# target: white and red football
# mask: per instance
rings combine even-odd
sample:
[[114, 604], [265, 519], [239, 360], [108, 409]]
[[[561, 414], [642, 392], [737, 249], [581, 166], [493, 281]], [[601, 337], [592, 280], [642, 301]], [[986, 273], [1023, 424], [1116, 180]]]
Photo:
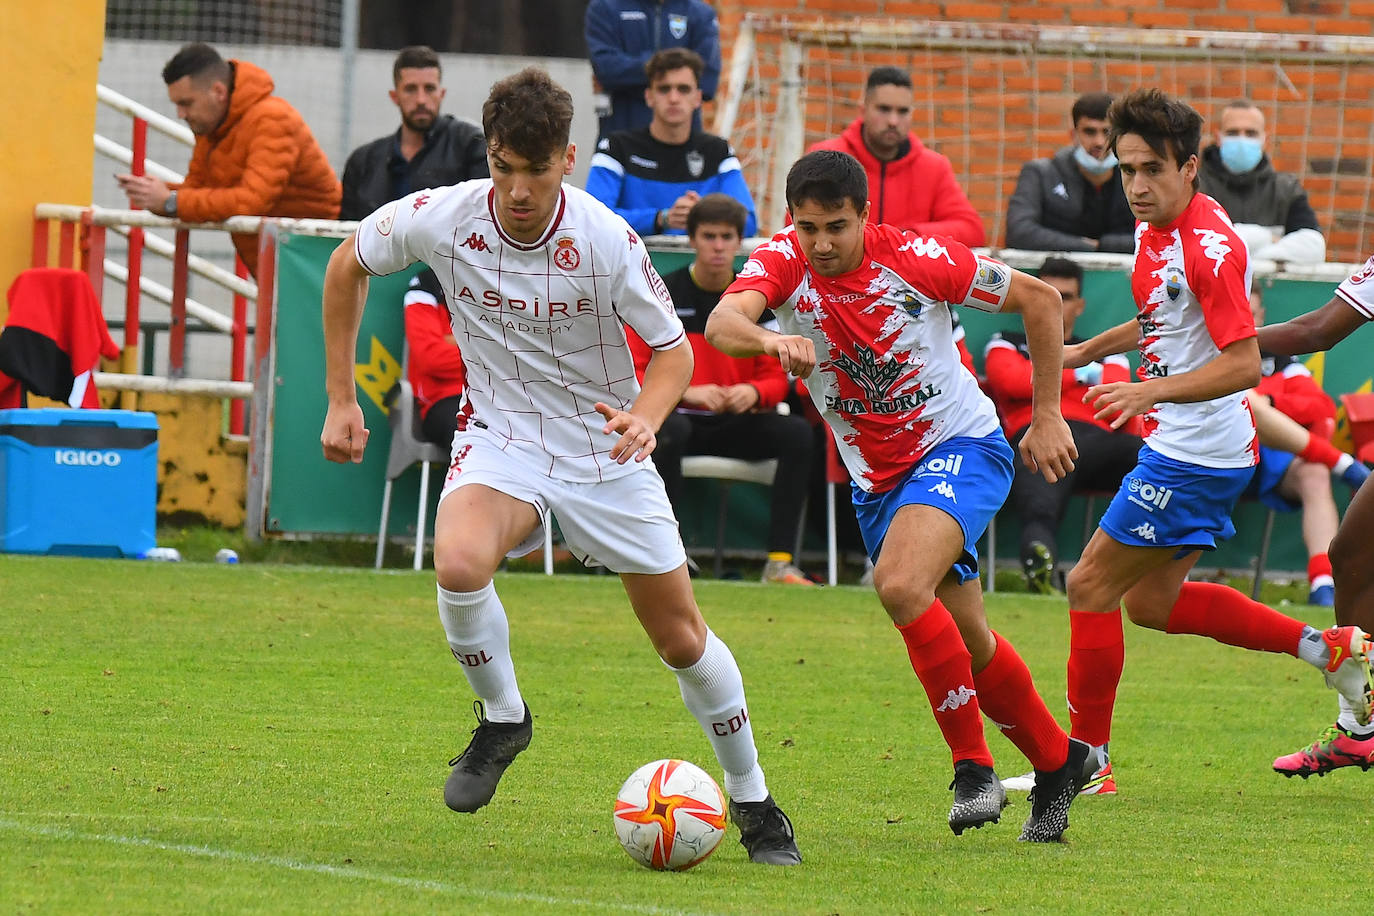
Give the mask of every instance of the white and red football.
[[651, 869], [680, 871], [693, 867], [706, 859], [719, 845], [725, 834], [728, 817], [725, 797], [713, 778], [691, 762], [665, 758], [642, 766], [627, 779], [619, 791], [614, 810], [614, 826], [621, 845], [634, 860]]

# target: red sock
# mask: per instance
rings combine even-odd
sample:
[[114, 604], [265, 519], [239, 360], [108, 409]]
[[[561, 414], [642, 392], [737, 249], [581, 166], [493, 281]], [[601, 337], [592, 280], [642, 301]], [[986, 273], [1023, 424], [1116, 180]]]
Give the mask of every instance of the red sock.
[[1177, 601], [1171, 610], [1166, 629], [1168, 633], [1185, 633], [1205, 636], [1229, 645], [1296, 656], [1304, 624], [1253, 600], [1228, 586], [1212, 583], [1189, 583], [1183, 584]]
[[1056, 770], [1065, 764], [1068, 751], [1068, 736], [1054, 719], [1034, 686], [1030, 672], [1012, 644], [994, 632], [997, 644], [994, 655], [985, 668], [973, 676], [983, 714], [1000, 726], [1002, 732], [1027, 758], [1036, 770]]
[[1301, 452], [1297, 453], [1297, 457], [1305, 461], [1322, 464], [1333, 470], [1343, 453], [1329, 441], [1310, 434], [1307, 444]]
[[941, 601], [937, 599], [915, 621], [897, 628], [905, 642], [912, 666], [926, 692], [938, 726], [951, 750], [953, 761], [970, 760], [991, 767], [994, 761], [984, 739], [982, 720], [970, 665], [971, 658], [954, 621]]
[[1072, 736], [1092, 745], [1102, 745], [1109, 741], [1111, 724], [1117, 689], [1124, 665], [1124, 644], [1120, 607], [1109, 613], [1070, 611], [1071, 640], [1067, 671], [1067, 692]]
[[1333, 572], [1328, 553], [1320, 553], [1310, 558], [1307, 569], [1309, 583], [1315, 584], [1318, 577], [1325, 577], [1325, 584], [1331, 584]]

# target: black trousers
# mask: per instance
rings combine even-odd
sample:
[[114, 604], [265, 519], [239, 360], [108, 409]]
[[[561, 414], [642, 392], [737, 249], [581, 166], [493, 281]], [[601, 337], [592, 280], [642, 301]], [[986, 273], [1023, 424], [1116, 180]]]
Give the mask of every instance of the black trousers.
[[457, 427], [457, 414], [462, 402], [462, 395], [456, 395], [436, 401], [422, 417], [421, 425], [425, 438], [446, 450], [451, 450], [453, 437]]
[[810, 424], [800, 416], [765, 412], [741, 414], [695, 414], [673, 412], [658, 432], [658, 443], [652, 457], [665, 483], [670, 501], [677, 512], [683, 496], [682, 459], [685, 455], [707, 455], [752, 460], [778, 459], [778, 466], [771, 490], [768, 547], [769, 552], [792, 552], [807, 491], [813, 460], [813, 438]]
[[[1037, 541], [1048, 547], [1057, 560], [1056, 535], [1070, 496], [1076, 492], [1092, 491], [1115, 492], [1126, 474], [1135, 467], [1143, 440], [1130, 433], [1108, 431], [1092, 423], [1068, 420], [1079, 454], [1073, 471], [1055, 483], [1050, 483], [1040, 474], [1031, 470], [1017, 456], [1010, 498], [1022, 521], [1020, 548], [1022, 560], [1029, 558], [1029, 546]], [[1015, 449], [1026, 432], [1025, 428], [1016, 432], [1011, 442]]]

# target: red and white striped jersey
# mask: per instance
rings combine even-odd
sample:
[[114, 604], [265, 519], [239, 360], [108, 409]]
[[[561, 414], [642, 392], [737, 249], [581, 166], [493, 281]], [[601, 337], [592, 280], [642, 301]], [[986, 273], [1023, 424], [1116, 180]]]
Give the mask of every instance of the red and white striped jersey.
[[640, 392], [623, 325], [629, 324], [654, 349], [667, 349], [686, 340], [682, 324], [641, 240], [620, 217], [578, 188], [564, 187], [550, 223], [537, 241], [525, 245], [505, 236], [495, 215], [493, 182], [486, 178], [415, 193], [380, 208], [359, 224], [355, 251], [362, 266], [375, 275], [393, 273], [419, 260], [431, 266], [444, 290], [455, 337], [464, 360], [467, 386], [458, 428], [477, 421], [502, 440], [507, 451], [521, 455], [553, 478], [582, 482], [614, 478], [635, 470], [636, 463], [617, 464], [607, 454], [619, 437], [602, 433], [605, 420], [592, 406], [599, 401], [621, 409], [629, 407]]
[[890, 488], [935, 445], [957, 436], [984, 437], [999, 429], [995, 409], [962, 363], [953, 337], [951, 305], [967, 305], [986, 311], [1000, 310], [1010, 289], [1011, 271], [1003, 263], [977, 254], [953, 239], [905, 234], [891, 226], [868, 224], [864, 230], [864, 254], [859, 268], [838, 277], [825, 277], [812, 271], [790, 226], [756, 249], [728, 291], [756, 290], [764, 295], [784, 333], [810, 337], [816, 350], [817, 367], [805, 383], [816, 407], [831, 428], [849, 474], [864, 490], [882, 492]]
[[[1197, 370], [1215, 359], [1226, 346], [1256, 334], [1249, 304], [1251, 273], [1248, 251], [1219, 203], [1198, 192], [1177, 219], [1162, 229], [1143, 222], [1137, 226], [1135, 258], [1131, 280], [1141, 334], [1139, 349], [1142, 362], [1136, 373], [1141, 380]], [[1142, 416], [1146, 445], [1170, 458], [1207, 467], [1234, 468], [1254, 466], [1258, 459], [1258, 439], [1244, 390], [1211, 400], [1191, 403], [1160, 403]]]
[[1361, 268], [1357, 270], [1337, 287], [1336, 294], [1363, 316], [1367, 320], [1374, 321], [1374, 256], [1371, 256]]

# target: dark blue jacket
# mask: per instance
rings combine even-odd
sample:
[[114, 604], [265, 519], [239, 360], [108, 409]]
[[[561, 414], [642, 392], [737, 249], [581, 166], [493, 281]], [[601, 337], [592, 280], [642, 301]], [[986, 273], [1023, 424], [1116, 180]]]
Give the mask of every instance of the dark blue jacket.
[[586, 191], [623, 217], [639, 235], [685, 234], [679, 229], [657, 230], [654, 220], [659, 211], [671, 208], [678, 198], [691, 189], [703, 196], [715, 192], [725, 193], [741, 202], [747, 211], [744, 235], [751, 238], [758, 229], [754, 202], [742, 175], [739, 162], [727, 141], [713, 134], [694, 131], [686, 144], [676, 145], [663, 143], [654, 138], [647, 128], [618, 132], [601, 139], [587, 178]]
[[[595, 77], [611, 101], [611, 114], [599, 119], [599, 138], [616, 131], [648, 126], [651, 114], [643, 99], [647, 83], [644, 66], [653, 54], [665, 48], [684, 47], [697, 53], [706, 64], [699, 83], [704, 100], [712, 100], [717, 89], [721, 67], [719, 28], [715, 10], [703, 0], [591, 0], [585, 16], [585, 36]], [[700, 126], [700, 112], [694, 124]]]

